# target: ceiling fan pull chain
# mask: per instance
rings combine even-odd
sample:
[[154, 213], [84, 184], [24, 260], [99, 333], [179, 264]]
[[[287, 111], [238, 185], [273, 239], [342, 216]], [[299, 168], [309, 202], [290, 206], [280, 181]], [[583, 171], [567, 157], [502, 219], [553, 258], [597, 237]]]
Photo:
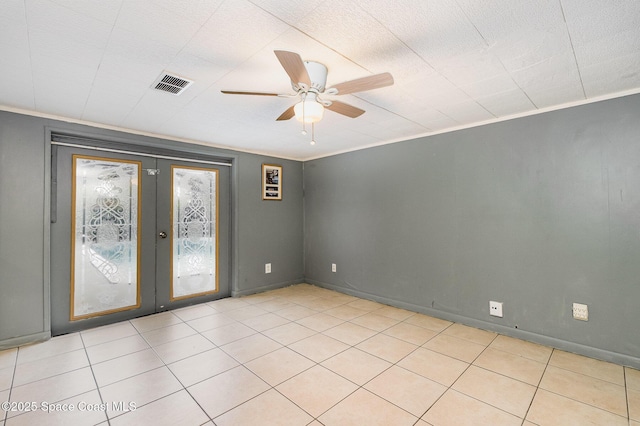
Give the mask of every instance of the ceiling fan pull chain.
[[312, 136], [310, 144], [313, 145], [315, 145], [316, 144], [315, 139], [315, 125], [312, 121]]
[[303, 98], [302, 109], [302, 117], [303, 115], [302, 123], [303, 127], [302, 134], [305, 135], [307, 134], [306, 127], [305, 113], [305, 109], [306, 93], [305, 94]]

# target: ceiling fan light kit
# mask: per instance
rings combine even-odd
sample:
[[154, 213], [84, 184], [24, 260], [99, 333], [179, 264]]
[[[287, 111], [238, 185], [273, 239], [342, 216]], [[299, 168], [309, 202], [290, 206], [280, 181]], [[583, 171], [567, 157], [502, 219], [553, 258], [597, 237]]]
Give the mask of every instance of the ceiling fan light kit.
[[[297, 120], [303, 123], [303, 133], [306, 134], [304, 125], [311, 123], [313, 132], [313, 126], [323, 118], [325, 108], [342, 115], [355, 119], [366, 111], [342, 102], [322, 98], [321, 95], [333, 96], [354, 93], [389, 86], [394, 83], [393, 78], [389, 73], [378, 74], [341, 83], [329, 88], [325, 89], [327, 76], [327, 67], [319, 62], [309, 61], [303, 61], [297, 53], [277, 49], [274, 53], [290, 78], [292, 88], [296, 93], [292, 95], [286, 94], [255, 92], [231, 91], [223, 90], [222, 93], [227, 94], [291, 97], [299, 97], [299, 101], [283, 112], [276, 120], [280, 121], [287, 120], [295, 116]], [[315, 145], [315, 139], [312, 135], [311, 145]]]
[[317, 94], [309, 92], [301, 102], [297, 103], [294, 107], [295, 118], [300, 122], [303, 122], [307, 124], [319, 122], [323, 118], [324, 110], [324, 106], [317, 101]]

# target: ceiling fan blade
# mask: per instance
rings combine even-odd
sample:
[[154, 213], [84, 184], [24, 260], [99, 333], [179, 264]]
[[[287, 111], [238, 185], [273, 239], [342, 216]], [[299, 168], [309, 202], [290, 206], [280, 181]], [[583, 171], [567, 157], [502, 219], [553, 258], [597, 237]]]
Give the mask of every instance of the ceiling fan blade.
[[344, 82], [333, 86], [328, 90], [332, 89], [337, 90], [337, 94], [341, 95], [370, 90], [384, 87], [392, 85], [394, 81], [392, 76], [389, 72], [385, 73], [374, 75]]
[[277, 121], [289, 120], [290, 119], [295, 115], [294, 109], [295, 105], [292, 105], [292, 106], [282, 113], [276, 120]]
[[338, 101], [334, 101], [328, 106], [326, 108], [337, 113], [344, 115], [351, 118], [355, 118], [363, 114], [365, 111], [361, 109], [345, 103]]
[[222, 90], [220, 91], [224, 94], [245, 95], [249, 95], [270, 96], [281, 96], [278, 94], [274, 93], [254, 92], [236, 91], [232, 91]]
[[306, 68], [301, 58], [297, 53], [287, 51], [277, 50], [274, 52], [285, 70], [294, 84], [303, 83], [311, 87], [311, 82]]

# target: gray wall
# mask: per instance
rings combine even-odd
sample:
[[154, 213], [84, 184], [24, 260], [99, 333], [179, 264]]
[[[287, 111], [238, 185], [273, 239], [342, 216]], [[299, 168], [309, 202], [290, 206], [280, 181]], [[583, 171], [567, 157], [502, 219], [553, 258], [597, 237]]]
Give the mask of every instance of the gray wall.
[[[305, 197], [303, 214], [303, 167], [301, 163], [237, 152], [205, 148], [0, 111], [0, 347], [40, 338], [48, 335], [48, 163], [47, 128], [137, 143], [228, 156], [235, 158], [234, 294], [242, 294], [307, 281], [354, 294], [597, 357], [640, 367], [640, 308], [640, 95], [636, 95], [516, 120], [311, 161], [304, 164]], [[263, 162], [283, 164], [283, 202], [260, 200], [260, 166]], [[591, 319], [586, 323], [571, 318], [571, 302], [588, 303]], [[504, 301], [504, 319], [488, 316], [488, 300]], [[271, 261], [274, 273], [265, 276], [263, 266]], [[337, 263], [337, 273], [331, 273], [331, 263]]]
[[[305, 277], [308, 282], [577, 352], [640, 367], [640, 138], [640, 95], [636, 95], [499, 123], [305, 162]], [[571, 318], [572, 302], [588, 304], [590, 319], [586, 323]], [[504, 318], [489, 317], [489, 300], [504, 302]], [[337, 273], [331, 273], [331, 263], [337, 263]]]
[[45, 323], [44, 234], [45, 193], [44, 189], [45, 175], [45, 162], [44, 125], [29, 126], [29, 119], [21, 115], [0, 113], [0, 341], [15, 337], [32, 335], [36, 336], [47, 331]]
[[[238, 259], [242, 260], [239, 265], [239, 276], [236, 294], [242, 295], [304, 281], [303, 244], [303, 186], [302, 163], [239, 153], [239, 187], [238, 230], [240, 238]], [[262, 201], [261, 170], [262, 163], [283, 165], [282, 178], [282, 188], [283, 196], [281, 201]], [[272, 263], [272, 274], [264, 275], [265, 263]]]
[[[298, 162], [145, 137], [0, 111], [0, 348], [48, 337], [49, 331], [48, 255], [49, 251], [49, 146], [46, 141], [48, 129], [147, 146], [176, 149], [187, 152], [204, 153], [233, 158], [235, 163], [232, 179], [235, 194], [233, 220], [235, 244], [232, 270], [234, 295], [247, 294], [265, 289], [303, 282], [303, 234], [302, 163]], [[261, 201], [261, 166], [263, 162], [283, 165], [283, 201]], [[267, 261], [272, 263], [272, 274], [264, 275], [264, 265]]]

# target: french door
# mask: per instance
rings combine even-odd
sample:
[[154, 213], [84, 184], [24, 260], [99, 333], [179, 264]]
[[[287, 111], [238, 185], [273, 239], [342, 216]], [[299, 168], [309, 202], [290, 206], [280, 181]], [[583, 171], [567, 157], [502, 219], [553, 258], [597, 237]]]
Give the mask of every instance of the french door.
[[55, 146], [54, 170], [57, 179], [54, 186], [55, 219], [51, 226], [51, 323], [53, 336], [201, 302], [229, 296], [229, 258], [230, 238], [229, 167], [121, 153], [104, 152], [68, 146]]

